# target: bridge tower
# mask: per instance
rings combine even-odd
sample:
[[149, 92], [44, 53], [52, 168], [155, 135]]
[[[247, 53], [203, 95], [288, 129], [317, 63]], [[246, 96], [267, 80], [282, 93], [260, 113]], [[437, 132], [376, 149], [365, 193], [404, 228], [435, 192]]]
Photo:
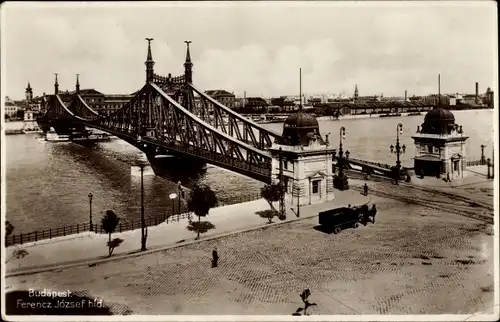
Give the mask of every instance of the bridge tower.
[[152, 38], [145, 38], [148, 42], [148, 47], [147, 58], [145, 63], [146, 67], [146, 82], [152, 82], [154, 77], [154, 69], [153, 67], [155, 63], [152, 58], [151, 47], [151, 41], [154, 39]]
[[192, 69], [193, 65], [191, 61], [189, 44], [190, 46], [191, 41], [185, 41], [185, 42], [187, 45], [186, 59], [184, 64], [185, 70], [185, 82], [188, 83], [192, 83]]
[[415, 173], [418, 175], [428, 175], [440, 177], [441, 175], [450, 176], [450, 178], [463, 177], [467, 174], [466, 167], [466, 141], [468, 137], [463, 135], [463, 131], [462, 126], [455, 124], [455, 118], [452, 112], [445, 108], [441, 108], [440, 91], [440, 76], [439, 78], [439, 104], [425, 115], [424, 122], [422, 125], [417, 127], [417, 133], [412, 136], [415, 143], [415, 148], [416, 154], [414, 160]]
[[59, 73], [55, 73], [55, 84], [54, 82], [55, 95], [58, 95], [59, 91], [58, 76], [57, 78], [58, 74]]
[[416, 175], [445, 176], [449, 174], [451, 179], [460, 177], [464, 177], [467, 173], [466, 168], [466, 141], [469, 137], [464, 135], [462, 126], [455, 124], [455, 120], [454, 116], [448, 109], [437, 107], [427, 113], [423, 125], [417, 127], [417, 133], [412, 136], [415, 143], [415, 148], [416, 154], [414, 160], [414, 166]]
[[319, 203], [334, 199], [332, 165], [332, 161], [335, 150], [329, 146], [328, 137], [324, 140], [319, 131], [319, 125], [316, 119], [311, 115], [304, 113], [301, 108], [295, 113], [290, 115], [284, 123], [283, 134], [281, 140], [273, 144], [269, 150], [273, 157], [271, 175], [278, 180], [280, 176], [280, 162], [282, 167], [283, 177], [283, 183], [286, 193], [285, 198], [287, 203], [294, 205], [307, 205]]
[[79, 74], [76, 74], [76, 87], [75, 85], [76, 94], [79, 94], [80, 90], [79, 78]]
[[[331, 172], [333, 157], [335, 150], [329, 147], [328, 136], [325, 141], [321, 136], [318, 122], [315, 117], [304, 112], [302, 108], [302, 81], [300, 68], [299, 76], [300, 80], [300, 103], [298, 111], [288, 117], [284, 124], [282, 136], [273, 144], [269, 150], [272, 156], [271, 176], [275, 179], [281, 180], [289, 203], [297, 206], [297, 216], [299, 213], [299, 206], [328, 201], [334, 199], [333, 186], [333, 176]], [[281, 201], [280, 208], [284, 207]]]

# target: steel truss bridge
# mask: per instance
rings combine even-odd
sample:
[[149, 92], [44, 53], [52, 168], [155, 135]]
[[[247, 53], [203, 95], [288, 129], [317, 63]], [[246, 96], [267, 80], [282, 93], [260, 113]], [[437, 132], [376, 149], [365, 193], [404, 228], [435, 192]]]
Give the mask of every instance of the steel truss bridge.
[[80, 95], [78, 75], [75, 93], [64, 101], [59, 94], [59, 86], [56, 73], [54, 94], [45, 96], [43, 102], [46, 113], [36, 120], [45, 133], [52, 127], [59, 135], [77, 132], [84, 132], [86, 127], [102, 130], [128, 142], [144, 152], [150, 160], [160, 154], [171, 154], [196, 162], [209, 163], [253, 178], [266, 183], [271, 183], [271, 156], [267, 149], [282, 135], [263, 128], [254, 122], [243, 117], [204, 93], [192, 83], [192, 65], [188, 41], [183, 75], [175, 77], [154, 74], [151, 47], [151, 39], [148, 39], [148, 48], [146, 64], [146, 83], [123, 108], [107, 116], [101, 115], [91, 108]]

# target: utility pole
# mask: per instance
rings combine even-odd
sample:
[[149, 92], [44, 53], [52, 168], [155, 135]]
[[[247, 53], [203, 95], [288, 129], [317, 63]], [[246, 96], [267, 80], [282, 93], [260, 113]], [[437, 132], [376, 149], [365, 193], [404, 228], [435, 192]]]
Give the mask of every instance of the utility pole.
[[284, 183], [283, 168], [282, 152], [282, 148], [280, 146], [279, 155], [279, 186], [280, 194], [279, 207], [280, 215], [281, 219], [282, 219], [286, 218], [285, 211], [284, 197], [285, 191]]
[[141, 176], [141, 251], [145, 251], [146, 249], [146, 242], [147, 234], [145, 234], [146, 224], [145, 226], [144, 207], [144, 195], [143, 174], [145, 165], [144, 164], [140, 164]]

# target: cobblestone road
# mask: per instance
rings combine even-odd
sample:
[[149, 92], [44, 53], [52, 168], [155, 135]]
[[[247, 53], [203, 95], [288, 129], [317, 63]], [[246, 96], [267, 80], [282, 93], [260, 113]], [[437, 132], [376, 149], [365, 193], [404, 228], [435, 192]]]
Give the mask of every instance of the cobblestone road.
[[[493, 301], [493, 239], [491, 226], [468, 218], [412, 204], [374, 197], [379, 212], [375, 225], [346, 230], [337, 235], [323, 233], [315, 229], [317, 218], [276, 226], [135, 258], [89, 267], [74, 268], [28, 276], [6, 278], [7, 290], [37, 288], [82, 290], [109, 303], [115, 303], [115, 313], [123, 313], [128, 309], [135, 314], [291, 314], [302, 304], [298, 294], [307, 287], [312, 291], [311, 300], [319, 305], [310, 310], [310, 314], [421, 314], [472, 313], [490, 308]], [[214, 247], [218, 248], [220, 257], [219, 268], [210, 268], [211, 252]]]

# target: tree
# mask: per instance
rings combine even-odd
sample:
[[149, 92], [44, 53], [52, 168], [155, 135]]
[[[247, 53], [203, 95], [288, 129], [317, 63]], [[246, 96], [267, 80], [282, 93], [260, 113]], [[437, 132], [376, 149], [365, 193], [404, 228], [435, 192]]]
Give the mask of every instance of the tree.
[[5, 245], [7, 248], [7, 240], [8, 236], [9, 236], [13, 233], [14, 227], [10, 222], [11, 221], [5, 221]]
[[[210, 209], [217, 205], [217, 198], [214, 191], [213, 191], [207, 186], [199, 186], [197, 184], [191, 192], [187, 203], [188, 211], [193, 212], [198, 216], [198, 228], [202, 224], [200, 223], [201, 217], [204, 217], [208, 215]], [[199, 239], [200, 231], [201, 230], [197, 229], [197, 235], [196, 239]]]
[[111, 256], [115, 246], [116, 247], [120, 244], [116, 245], [111, 241], [111, 234], [115, 231], [120, 219], [112, 210], [107, 210], [101, 220], [101, 223], [104, 231], [109, 235], [109, 239], [107, 245], [109, 249], [109, 257]]
[[274, 184], [268, 184], [261, 188], [261, 197], [265, 199], [269, 204], [273, 212], [277, 213], [277, 211], [274, 207], [272, 203], [280, 200], [282, 191], [281, 187], [282, 186], [278, 183]]

